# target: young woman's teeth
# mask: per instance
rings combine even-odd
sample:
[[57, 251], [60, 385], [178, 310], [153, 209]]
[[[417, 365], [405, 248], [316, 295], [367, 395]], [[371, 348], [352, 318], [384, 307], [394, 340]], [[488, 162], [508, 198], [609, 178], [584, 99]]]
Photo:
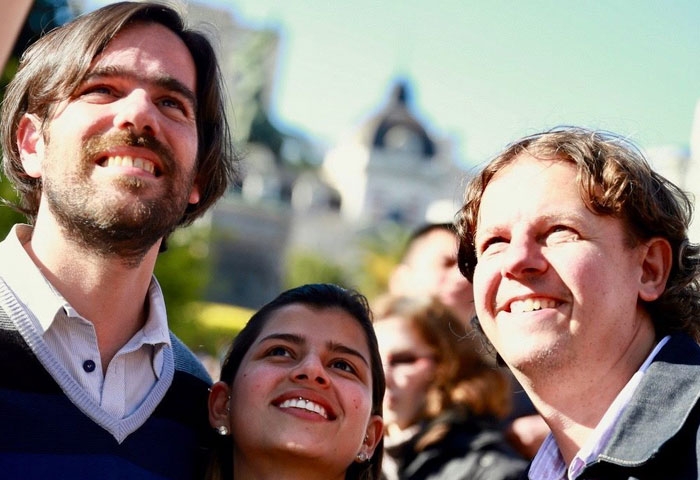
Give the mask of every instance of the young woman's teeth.
[[278, 406], [281, 408], [297, 408], [302, 409], [316, 413], [322, 416], [327, 419], [328, 415], [323, 407], [313, 402], [304, 399], [300, 397], [294, 399], [290, 399], [283, 402]]

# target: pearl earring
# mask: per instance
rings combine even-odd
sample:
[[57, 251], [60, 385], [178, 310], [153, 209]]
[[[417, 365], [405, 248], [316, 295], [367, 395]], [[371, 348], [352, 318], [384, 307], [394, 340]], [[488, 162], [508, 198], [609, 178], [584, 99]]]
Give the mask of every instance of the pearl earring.
[[356, 456], [356, 461], [360, 463], [364, 463], [364, 462], [368, 461], [369, 458], [366, 452], [362, 451]]
[[229, 433], [229, 429], [225, 425], [221, 425], [217, 427], [217, 433], [222, 436], [227, 436]]

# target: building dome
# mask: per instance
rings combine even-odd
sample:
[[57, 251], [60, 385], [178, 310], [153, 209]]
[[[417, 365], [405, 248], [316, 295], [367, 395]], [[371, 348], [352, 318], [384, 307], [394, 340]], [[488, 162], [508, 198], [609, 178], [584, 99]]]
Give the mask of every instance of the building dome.
[[376, 114], [369, 118], [359, 129], [360, 142], [372, 148], [401, 151], [420, 155], [428, 159], [433, 157], [436, 152], [436, 144], [431, 138], [422, 124], [408, 108], [409, 95], [407, 82], [400, 81], [393, 87], [388, 104]]

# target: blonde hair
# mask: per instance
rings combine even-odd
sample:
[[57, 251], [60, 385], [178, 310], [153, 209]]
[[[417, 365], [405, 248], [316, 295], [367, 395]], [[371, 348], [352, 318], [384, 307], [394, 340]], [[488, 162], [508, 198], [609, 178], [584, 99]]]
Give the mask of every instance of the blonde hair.
[[388, 295], [379, 298], [373, 306], [375, 324], [390, 317], [404, 319], [435, 353], [436, 372], [434, 379], [428, 388], [422, 420], [432, 420], [448, 409], [461, 409], [475, 415], [503, 418], [510, 412], [511, 406], [510, 383], [504, 372], [487, 359], [481, 340], [451, 312], [449, 308], [436, 299]]

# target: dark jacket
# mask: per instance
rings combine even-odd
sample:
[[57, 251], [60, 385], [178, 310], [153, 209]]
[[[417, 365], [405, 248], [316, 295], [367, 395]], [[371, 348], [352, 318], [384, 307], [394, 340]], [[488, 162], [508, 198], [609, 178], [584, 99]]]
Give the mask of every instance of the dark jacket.
[[443, 415], [425, 426], [414, 436], [402, 444], [386, 448], [384, 453], [397, 461], [400, 480], [507, 480], [519, 478], [527, 466], [527, 462], [517, 455], [506, 442], [495, 420], [487, 418], [476, 418], [453, 413]]
[[588, 465], [579, 479], [622, 479], [657, 480], [662, 479], [685, 480], [700, 478], [700, 348], [696, 342], [686, 335], [676, 333], [659, 352], [647, 371], [624, 412], [616, 425], [609, 443], [595, 461]]

